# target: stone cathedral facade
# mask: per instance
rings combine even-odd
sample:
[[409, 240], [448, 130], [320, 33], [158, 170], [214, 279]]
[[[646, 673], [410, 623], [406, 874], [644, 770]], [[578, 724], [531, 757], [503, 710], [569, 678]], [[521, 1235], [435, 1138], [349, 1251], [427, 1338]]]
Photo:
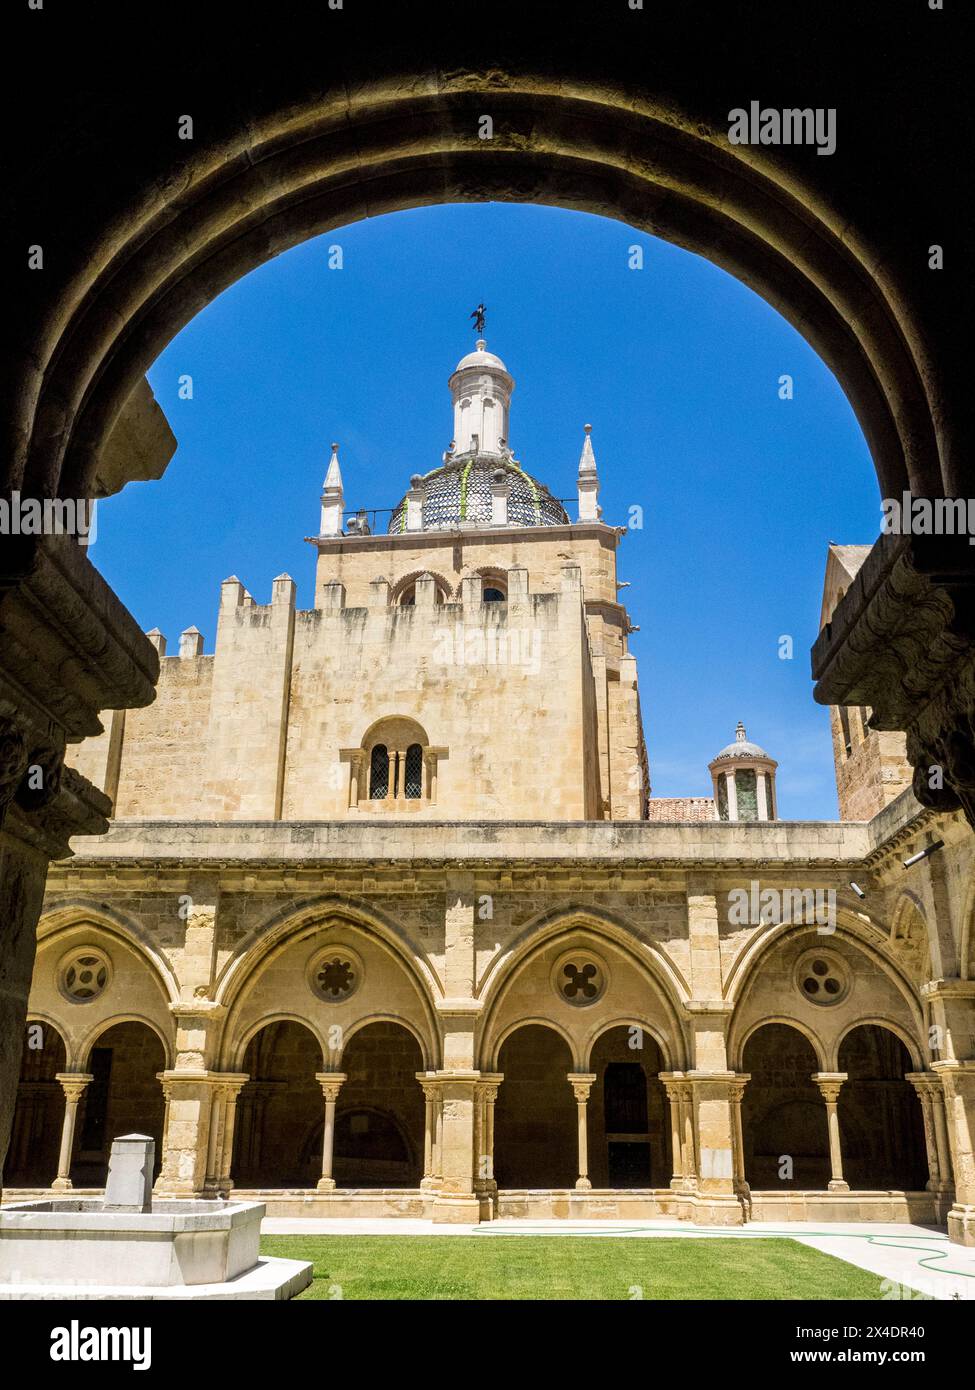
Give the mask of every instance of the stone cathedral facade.
[[[223, 582], [214, 651], [192, 627], [164, 660], [156, 703], [110, 716], [102, 735], [76, 748], [74, 764], [114, 799], [112, 828], [51, 869], [41, 925], [18, 1107], [4, 1181], [8, 1192], [99, 1188], [112, 1138], [134, 1129], [156, 1136], [160, 1194], [261, 1194], [271, 1214], [410, 1215], [463, 1223], [502, 1217], [673, 1217], [720, 1225], [759, 1219], [947, 1221], [953, 1238], [975, 1244], [975, 841], [962, 815], [927, 811], [914, 799], [901, 736], [874, 731], [859, 707], [831, 711], [842, 821], [781, 821], [774, 759], [740, 728], [710, 764], [713, 797], [652, 798], [629, 616], [618, 595], [617, 554], [626, 530], [603, 519], [590, 428], [584, 434], [574, 518], [513, 453], [511, 374], [481, 339], [449, 377], [454, 435], [439, 467], [416, 475], [384, 521], [347, 509], [336, 446], [322, 492], [314, 607], [297, 611], [293, 580], [279, 575], [260, 605], [236, 577]], [[822, 620], [825, 626], [868, 548], [830, 546]]]

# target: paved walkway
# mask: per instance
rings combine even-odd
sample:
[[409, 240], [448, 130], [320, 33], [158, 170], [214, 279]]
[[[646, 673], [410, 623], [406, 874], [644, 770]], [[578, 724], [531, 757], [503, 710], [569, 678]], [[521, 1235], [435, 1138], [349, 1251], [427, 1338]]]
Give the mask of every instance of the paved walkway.
[[628, 1221], [501, 1220], [474, 1225], [445, 1225], [417, 1219], [350, 1219], [266, 1217], [262, 1227], [263, 1234], [443, 1236], [473, 1235], [490, 1240], [512, 1235], [554, 1235], [566, 1237], [670, 1237], [732, 1240], [777, 1237], [791, 1238], [878, 1275], [890, 1284], [883, 1295], [892, 1300], [923, 1294], [938, 1299], [975, 1300], [975, 1249], [951, 1244], [942, 1230], [903, 1223], [842, 1223], [791, 1222], [787, 1223], [753, 1222], [738, 1228], [699, 1227], [689, 1223], [663, 1220]]

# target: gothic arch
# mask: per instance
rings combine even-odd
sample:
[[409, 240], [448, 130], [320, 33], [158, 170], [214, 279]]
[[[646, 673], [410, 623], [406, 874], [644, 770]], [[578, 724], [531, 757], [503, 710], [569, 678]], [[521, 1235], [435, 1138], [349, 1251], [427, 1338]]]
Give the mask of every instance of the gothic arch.
[[[504, 978], [520, 965], [525, 956], [554, 937], [576, 931], [601, 935], [631, 956], [635, 965], [650, 977], [664, 995], [676, 1019], [679, 1006], [691, 997], [689, 985], [680, 972], [655, 943], [642, 940], [636, 931], [624, 921], [600, 909], [587, 907], [546, 912], [530, 920], [489, 962], [476, 986], [475, 994], [484, 1001], [485, 1009], [490, 1008]], [[643, 958], [640, 951], [646, 951], [648, 959]]]
[[[266, 1014], [241, 1026], [250, 999], [270, 965], [300, 943], [320, 940], [323, 947], [329, 946], [329, 927], [343, 928], [377, 950], [393, 963], [416, 1005], [418, 1018], [412, 1020], [388, 1006], [370, 1009], [367, 1004], [350, 1020], [343, 1015], [346, 1039], [365, 1024], [383, 1019], [401, 1024], [416, 1036], [426, 1065], [436, 1067], [439, 1054], [439, 1034], [433, 1000], [442, 993], [429, 965], [418, 951], [415, 959], [392, 926], [375, 911], [363, 908], [351, 899], [330, 896], [296, 910], [291, 905], [248, 934], [222, 973], [215, 990], [215, 1002], [227, 1005], [220, 1054], [225, 1068], [237, 1064], [250, 1037], [254, 1035], [256, 1023], [267, 1022]], [[303, 1023], [316, 1035], [322, 1048], [323, 1066], [332, 1066], [332, 1056], [322, 1024], [313, 1023], [314, 999], [309, 993], [307, 1010], [297, 1014], [294, 1008], [284, 1008], [280, 1017]]]
[[246, 981], [260, 962], [269, 960], [291, 938], [301, 934], [312, 935], [329, 921], [345, 924], [371, 937], [414, 976], [433, 1020], [432, 1001], [443, 995], [441, 985], [423, 947], [408, 937], [399, 926], [373, 906], [347, 895], [329, 894], [304, 904], [297, 911], [293, 905], [283, 908], [255, 927], [239, 942], [236, 953], [220, 971], [214, 991], [214, 1001], [231, 1007]]
[[429, 1070], [433, 1068], [433, 1059], [428, 1039], [424, 1038], [421, 1032], [412, 1021], [401, 1015], [391, 1012], [379, 1012], [364, 1016], [345, 1030], [343, 1052], [357, 1035], [369, 1026], [378, 1023], [390, 1023], [401, 1027], [410, 1034], [417, 1043], [423, 1060], [423, 1068]]
[[134, 917], [106, 904], [96, 904], [82, 896], [60, 900], [40, 918], [37, 929], [38, 949], [54, 940], [56, 936], [90, 923], [99, 934], [118, 940], [146, 959], [148, 966], [162, 987], [169, 1003], [178, 1003], [180, 998], [179, 982], [166, 957], [157, 950], [150, 935]]
[[[513, 1029], [497, 1022], [506, 1001], [519, 980], [546, 951], [563, 940], [567, 946], [582, 939], [598, 952], [602, 943], [621, 956], [637, 977], [650, 985], [661, 1007], [661, 1019], [649, 1030], [671, 1065], [681, 1068], [686, 1048], [679, 1007], [674, 997], [673, 972], [660, 970], [656, 951], [649, 960], [637, 953], [639, 944], [632, 935], [604, 914], [573, 909], [530, 924], [490, 963], [475, 993], [485, 1002], [478, 1034], [478, 1053], [496, 1066], [502, 1043]], [[565, 1029], [559, 1030], [550, 1012], [532, 1019], [523, 1016], [513, 1024], [520, 1027], [532, 1021], [557, 1030], [568, 1040], [575, 1066], [581, 1066], [589, 1048], [588, 1036], [598, 1025], [579, 1014], [579, 1024], [570, 1035]], [[660, 1022], [668, 1026], [674, 1041], [665, 1044]]]

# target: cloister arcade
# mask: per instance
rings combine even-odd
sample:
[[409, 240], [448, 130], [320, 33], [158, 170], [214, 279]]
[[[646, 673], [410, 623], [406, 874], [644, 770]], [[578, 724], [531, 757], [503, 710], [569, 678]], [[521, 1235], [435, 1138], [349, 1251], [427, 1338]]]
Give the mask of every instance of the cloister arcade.
[[[220, 1012], [220, 1030], [205, 1061], [209, 1106], [194, 1143], [206, 1147], [200, 1191], [256, 1191], [274, 1198], [301, 1193], [336, 1202], [356, 1192], [421, 1211], [444, 1183], [446, 1074], [434, 969], [378, 916], [352, 906], [325, 917], [311, 909], [286, 915], [228, 955], [207, 1006]], [[702, 1126], [701, 1070], [692, 1068], [693, 1026], [679, 972], [656, 947], [627, 936], [622, 923], [570, 909], [524, 933], [522, 941], [485, 962], [473, 1084], [471, 1180], [485, 1216], [538, 1208], [538, 1202], [626, 1195], [649, 1211], [681, 1212], [674, 1200], [698, 1191], [712, 1161]], [[736, 973], [727, 1003], [731, 1176], [746, 1215], [769, 1194], [905, 1194], [905, 1200], [948, 1201], [951, 1189], [950, 1147], [940, 1081], [926, 1066], [921, 1010], [894, 957], [843, 927], [823, 945], [813, 930], [771, 929]], [[31, 1191], [99, 1188], [111, 1138], [136, 1130], [156, 1138], [158, 1189], [186, 1165], [171, 1099], [186, 1062], [176, 1035], [181, 1009], [176, 971], [164, 971], [129, 926], [78, 907], [53, 912], [43, 925], [6, 1184]], [[809, 996], [815, 981], [828, 1005]]]

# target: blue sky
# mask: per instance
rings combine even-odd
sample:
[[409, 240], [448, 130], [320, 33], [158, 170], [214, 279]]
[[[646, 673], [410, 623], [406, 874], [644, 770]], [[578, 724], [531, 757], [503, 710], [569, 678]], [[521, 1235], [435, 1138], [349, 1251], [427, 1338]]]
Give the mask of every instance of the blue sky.
[[[148, 375], [180, 445], [161, 482], [135, 485], [100, 504], [93, 559], [144, 628], [160, 627], [175, 652], [179, 631], [195, 623], [212, 651], [220, 581], [235, 572], [261, 603], [269, 601], [272, 577], [285, 570], [297, 581], [299, 606], [311, 607], [315, 551], [302, 540], [318, 529], [319, 497], [332, 439], [339, 440], [347, 506], [390, 507], [399, 500], [412, 473], [436, 467], [453, 431], [446, 377], [473, 341], [467, 314], [482, 298], [488, 307], [487, 340], [515, 377], [510, 443], [524, 466], [562, 498], [573, 496], [584, 423], [591, 422], [606, 521], [625, 525], [631, 506], [643, 507], [644, 524], [622, 540], [619, 569], [632, 619], [654, 795], [710, 795], [707, 764], [743, 718], [750, 736], [777, 758], [780, 814], [787, 819], [837, 816], [827, 711], [813, 704], [808, 652], [817, 630], [827, 543], [873, 541], [881, 522], [876, 478], [861, 431], [838, 383], [804, 340], [765, 301], [710, 262], [608, 219], [536, 206], [469, 204], [406, 211], [358, 223], [306, 243], [249, 274], [207, 307], [169, 344]], [[794, 378], [794, 400], [780, 400], [777, 380], [786, 372]], [[794, 638], [794, 660], [778, 658], [782, 634]], [[179, 377], [193, 376], [193, 400], [179, 399]], [[643, 270], [628, 268], [633, 245], [643, 247]], [[342, 247], [342, 269], [328, 268], [333, 246]]]

